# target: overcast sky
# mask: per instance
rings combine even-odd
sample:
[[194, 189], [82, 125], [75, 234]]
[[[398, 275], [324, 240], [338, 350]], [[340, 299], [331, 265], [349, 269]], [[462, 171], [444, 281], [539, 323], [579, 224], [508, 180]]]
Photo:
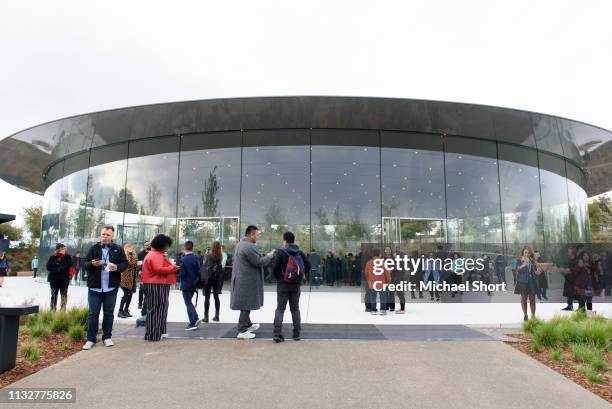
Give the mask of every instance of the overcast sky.
[[[352, 95], [434, 99], [506, 106], [568, 117], [612, 129], [609, 98], [612, 93], [612, 1], [584, 1], [363, 1], [196, 1], [18, 1], [0, 2], [0, 139], [24, 128], [59, 117], [118, 107], [179, 100], [266, 95]], [[0, 182], [0, 213], [15, 213], [40, 198]]]

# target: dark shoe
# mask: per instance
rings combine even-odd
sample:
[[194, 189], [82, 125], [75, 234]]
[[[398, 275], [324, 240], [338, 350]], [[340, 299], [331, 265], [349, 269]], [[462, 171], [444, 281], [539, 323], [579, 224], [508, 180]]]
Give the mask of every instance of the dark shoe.
[[213, 317], [212, 321], [219, 322], [219, 315], [218, 313]]
[[524, 315], [524, 321], [528, 321], [528, 315]]
[[120, 310], [117, 315], [118, 318], [127, 318], [127, 317], [124, 312]]
[[208, 323], [209, 321], [208, 315], [207, 317], [206, 315], [203, 319], [204, 324], [205, 323]]
[[300, 341], [301, 339], [300, 335], [298, 334], [294, 334], [292, 338], [295, 341]]
[[572, 311], [573, 309], [573, 307], [572, 306], [568, 306], [564, 308], [561, 310], [568, 311]]
[[423, 299], [425, 297], [423, 295], [419, 295], [419, 299]]
[[137, 309], [140, 310], [144, 309], [143, 308], [142, 304], [138, 304], [138, 305]]
[[280, 336], [274, 336], [273, 339], [275, 343], [285, 342], [284, 341], [285, 339], [284, 338], [281, 334]]
[[543, 297], [542, 295], [543, 299], [548, 300], [548, 297], [544, 295]]
[[130, 312], [129, 310], [124, 310], [124, 313], [126, 317], [133, 317], [133, 316]]
[[411, 299], [416, 299], [416, 297], [413, 293], [411, 296]]

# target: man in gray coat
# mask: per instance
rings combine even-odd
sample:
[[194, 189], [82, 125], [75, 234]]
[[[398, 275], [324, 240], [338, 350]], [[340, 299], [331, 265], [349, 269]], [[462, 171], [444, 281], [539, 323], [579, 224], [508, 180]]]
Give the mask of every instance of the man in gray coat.
[[258, 237], [259, 229], [255, 226], [251, 225], [246, 228], [245, 236], [235, 247], [232, 269], [230, 308], [233, 310], [239, 310], [240, 314], [238, 324], [238, 339], [251, 339], [256, 337], [253, 332], [259, 328], [259, 324], [253, 324], [250, 319], [250, 314], [251, 310], [257, 310], [263, 306], [264, 299], [263, 276], [263, 268], [272, 264], [274, 257], [274, 251], [270, 251], [266, 256], [261, 256], [259, 248], [256, 244]]

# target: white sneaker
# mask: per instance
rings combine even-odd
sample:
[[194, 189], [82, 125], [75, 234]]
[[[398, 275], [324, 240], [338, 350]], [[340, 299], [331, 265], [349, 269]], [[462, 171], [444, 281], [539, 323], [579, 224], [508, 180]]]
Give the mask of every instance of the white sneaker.
[[162, 335], [161, 333], [161, 339], [167, 339], [169, 337], [167, 333], [163, 333]]
[[246, 331], [247, 332], [242, 332], [237, 335], [237, 338], [240, 339], [252, 339], [256, 337], [256, 334]]
[[106, 347], [110, 347], [114, 346], [114, 343], [111, 338], [108, 338], [103, 341], [103, 342]]
[[198, 319], [195, 324], [196, 327], [200, 327], [198, 326], [202, 323], [202, 319]]
[[82, 349], [85, 350], [90, 350], [95, 344], [95, 343], [91, 341], [87, 341], [83, 346]]
[[259, 329], [260, 328], [260, 324], [256, 323], [254, 324], [253, 324], [245, 331], [249, 332], [253, 332]]

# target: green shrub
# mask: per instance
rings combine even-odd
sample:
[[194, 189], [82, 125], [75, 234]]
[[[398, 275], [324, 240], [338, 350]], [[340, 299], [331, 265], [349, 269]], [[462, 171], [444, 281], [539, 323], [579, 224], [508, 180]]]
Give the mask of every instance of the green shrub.
[[542, 347], [540, 343], [534, 340], [530, 348], [532, 352], [537, 353], [541, 352], [542, 351]]
[[591, 368], [595, 371], [601, 372], [605, 372], [609, 369], [607, 364], [605, 360], [599, 357], [597, 357], [591, 361]]
[[52, 311], [50, 310], [46, 310], [37, 314], [38, 321], [43, 323], [48, 324], [52, 322], [54, 317]]
[[586, 373], [587, 379], [593, 383], [604, 383], [606, 378], [601, 374], [593, 372]]
[[567, 345], [571, 343], [576, 342], [578, 338], [578, 326], [575, 321], [570, 318], [565, 317], [556, 321], [556, 326], [559, 338], [559, 343], [563, 345]]
[[562, 351], [558, 350], [555, 350], [550, 352], [549, 357], [551, 360], [558, 361], [562, 358]]
[[51, 332], [50, 325], [39, 322], [39, 323], [30, 328], [30, 332], [32, 337], [35, 338], [45, 338], [49, 336]]
[[582, 308], [580, 308], [574, 312], [571, 317], [574, 321], [578, 322], [586, 320], [588, 317], [585, 310]]
[[536, 328], [534, 332], [534, 342], [538, 343], [542, 346], [550, 348], [555, 347], [560, 343], [560, 337], [558, 327], [554, 321], [549, 321]]
[[66, 351], [70, 349], [71, 347], [70, 345], [66, 343], [62, 343], [61, 346], [62, 350]]
[[36, 361], [41, 358], [40, 357], [38, 343], [32, 340], [20, 348], [20, 351], [22, 356], [27, 360], [30, 361]]
[[66, 312], [61, 310], [54, 314], [53, 320], [51, 324], [51, 330], [56, 333], [67, 332], [70, 326], [70, 318]]
[[591, 372], [590, 368], [586, 365], [580, 364], [575, 367], [576, 371], [586, 376]]
[[606, 322], [593, 320], [587, 320], [581, 321], [577, 327], [576, 340], [578, 342], [594, 344], [601, 347], [605, 347], [609, 342], [612, 335], [609, 330], [610, 329]]
[[19, 333], [22, 334], [28, 335], [31, 334], [31, 331], [29, 327], [25, 325], [23, 325], [19, 327]]
[[87, 322], [88, 314], [88, 310], [87, 308], [83, 308], [73, 307], [68, 312], [69, 318], [70, 316], [70, 321], [71, 325], [78, 325], [85, 326]]
[[593, 345], [578, 343], [570, 345], [570, 350], [576, 360], [580, 362], [590, 363], [597, 359], [602, 359], [601, 351]]
[[85, 330], [83, 325], [72, 325], [69, 329], [67, 334], [69, 338], [76, 341], [81, 340], [83, 339], [85, 334]]
[[538, 318], [532, 316], [532, 318], [527, 321], [523, 323], [523, 331], [526, 333], [530, 334], [534, 334], [535, 330], [544, 323], [543, 322], [543, 321]]

